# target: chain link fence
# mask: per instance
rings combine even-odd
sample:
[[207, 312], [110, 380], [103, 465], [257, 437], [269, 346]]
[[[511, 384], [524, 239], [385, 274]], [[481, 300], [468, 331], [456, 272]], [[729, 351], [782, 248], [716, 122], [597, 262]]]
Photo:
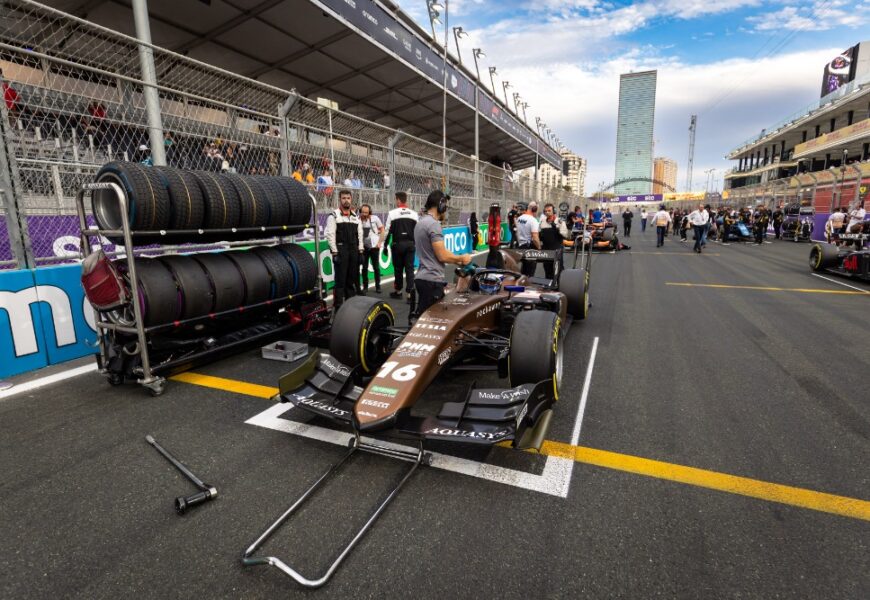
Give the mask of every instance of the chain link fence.
[[[395, 192], [406, 192], [413, 208], [421, 208], [427, 194], [434, 189], [448, 189], [452, 196], [450, 221], [463, 224], [471, 211], [484, 211], [495, 201], [506, 210], [518, 200], [576, 204], [579, 199], [562, 190], [551, 189], [503, 169], [448, 150], [445, 166], [442, 147], [282, 90], [182, 56], [28, 0], [6, 0], [0, 13], [0, 82], [3, 86], [2, 139], [8, 160], [0, 162], [0, 210], [5, 218], [0, 226], [0, 269], [27, 264], [35, 267], [79, 258], [75, 194], [108, 161], [121, 160], [152, 164], [153, 159], [139, 49], [144, 46], [153, 52], [166, 161], [171, 166], [209, 171], [292, 176], [306, 184], [323, 207], [335, 206], [340, 189], [352, 189], [356, 205], [371, 204], [374, 213], [385, 214], [392, 206]], [[6, 229], [7, 215], [19, 223], [21, 232]]]

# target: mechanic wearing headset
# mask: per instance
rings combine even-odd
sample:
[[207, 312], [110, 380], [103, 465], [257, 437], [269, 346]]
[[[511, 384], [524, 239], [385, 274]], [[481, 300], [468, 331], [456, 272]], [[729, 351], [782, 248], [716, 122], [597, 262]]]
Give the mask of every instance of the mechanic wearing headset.
[[360, 220], [356, 213], [352, 211], [352, 193], [346, 189], [339, 192], [339, 200], [340, 206], [328, 214], [325, 229], [325, 236], [332, 254], [334, 278], [334, 307], [336, 312], [346, 297], [353, 297], [357, 288], [360, 270], [360, 258], [364, 251], [363, 228]]
[[[517, 218], [517, 236], [519, 249], [531, 249], [529, 248], [541, 249], [540, 232], [540, 224], [537, 218], [537, 211], [538, 207], [536, 202], [532, 202], [527, 205], [527, 210]], [[536, 265], [535, 261], [522, 261], [521, 269], [522, 275], [534, 276]]]
[[[548, 250], [554, 250], [558, 251], [558, 259], [561, 265], [562, 256], [561, 252], [563, 245], [563, 240], [568, 239], [569, 235], [567, 227], [564, 221], [555, 214], [555, 207], [551, 202], [544, 205], [544, 216], [541, 218], [539, 226], [540, 231], [539, 235], [543, 249]], [[544, 261], [543, 265], [546, 278], [553, 280], [555, 273], [555, 262]]]
[[415, 310], [412, 305], [412, 316], [420, 315], [444, 296], [444, 289], [447, 283], [443, 263], [450, 263], [463, 266], [471, 262], [471, 254], [457, 255], [446, 249], [441, 223], [446, 214], [449, 197], [439, 190], [429, 193], [424, 206], [424, 213], [419, 220], [414, 230], [414, 237], [419, 265], [414, 282], [417, 291], [418, 303]]

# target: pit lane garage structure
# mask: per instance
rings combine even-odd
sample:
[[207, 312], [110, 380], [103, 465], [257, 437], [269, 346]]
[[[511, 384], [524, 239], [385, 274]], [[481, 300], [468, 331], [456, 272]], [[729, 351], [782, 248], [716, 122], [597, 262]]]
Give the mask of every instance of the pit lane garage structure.
[[[725, 177], [725, 185], [730, 205], [754, 207], [763, 203], [769, 207], [794, 205], [806, 207], [808, 213], [815, 212], [811, 238], [818, 241], [824, 240], [824, 225], [833, 208], [839, 207], [870, 206], [870, 72], [859, 75], [832, 93], [824, 96], [807, 107], [769, 127], [731, 151], [726, 157], [738, 163]], [[862, 43], [855, 47], [870, 53], [870, 44]]]

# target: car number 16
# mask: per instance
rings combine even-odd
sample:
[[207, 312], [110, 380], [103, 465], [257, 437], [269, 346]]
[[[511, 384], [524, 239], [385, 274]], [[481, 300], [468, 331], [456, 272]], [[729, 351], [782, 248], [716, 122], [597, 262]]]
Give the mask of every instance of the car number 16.
[[399, 364], [397, 361], [388, 361], [382, 365], [377, 375], [377, 378], [387, 378], [391, 377], [393, 380], [402, 382], [409, 381], [415, 378], [417, 374], [416, 370], [421, 366], [418, 364], [408, 364], [396, 369]]

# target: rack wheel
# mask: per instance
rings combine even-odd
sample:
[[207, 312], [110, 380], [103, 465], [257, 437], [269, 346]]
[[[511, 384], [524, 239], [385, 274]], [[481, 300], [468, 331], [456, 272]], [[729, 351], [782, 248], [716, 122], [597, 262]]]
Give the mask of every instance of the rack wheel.
[[427, 452], [428, 453], [424, 453], [422, 460], [422, 464], [425, 466], [432, 466], [432, 465], [434, 461], [432, 454]]
[[124, 384], [124, 378], [123, 374], [113, 373], [107, 373], [107, 379], [108, 383], [112, 386], [118, 386]]
[[165, 378], [159, 378], [149, 383], [143, 383], [142, 385], [147, 388], [149, 392], [152, 397], [156, 397], [161, 395], [165, 392], [166, 382]]

